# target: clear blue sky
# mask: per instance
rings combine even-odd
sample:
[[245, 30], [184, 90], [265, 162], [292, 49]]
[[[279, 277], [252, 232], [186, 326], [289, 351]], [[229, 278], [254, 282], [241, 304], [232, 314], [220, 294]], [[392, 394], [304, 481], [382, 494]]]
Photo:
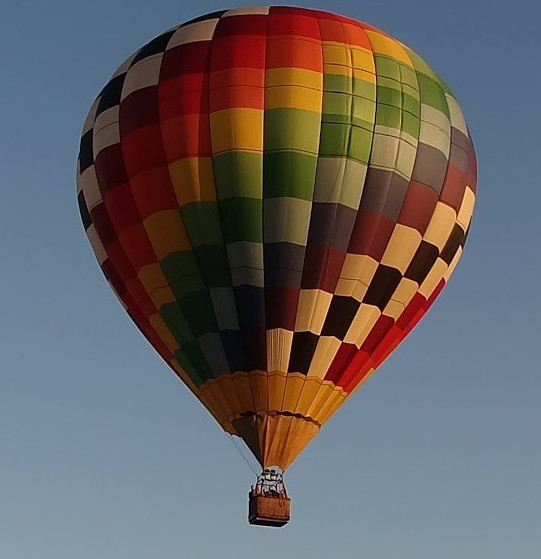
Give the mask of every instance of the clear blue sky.
[[540, 329], [541, 300], [539, 139], [541, 75], [539, 68], [541, 7], [537, 1], [364, 1], [306, 2], [305, 6], [329, 9], [372, 23], [414, 47], [449, 82], [464, 109], [476, 145], [480, 169], [478, 206], [466, 252], [451, 282], [425, 320], [385, 364], [335, 416], [288, 473], [287, 482], [294, 499], [293, 521], [279, 532], [246, 525], [246, 491], [254, 477], [213, 420], [153, 352], [127, 318], [104, 281], [85, 238], [76, 207], [74, 175], [80, 129], [90, 103], [117, 64], [144, 42], [180, 21], [227, 6], [220, 1], [62, 0], [21, 0], [2, 3], [0, 107], [1, 198], [0, 431], [0, 557], [7, 559], [214, 559], [270, 558], [533, 559], [541, 558]]

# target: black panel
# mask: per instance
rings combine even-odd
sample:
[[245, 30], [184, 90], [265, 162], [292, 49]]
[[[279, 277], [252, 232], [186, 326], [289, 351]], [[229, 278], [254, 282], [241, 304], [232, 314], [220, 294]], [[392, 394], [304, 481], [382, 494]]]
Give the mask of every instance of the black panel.
[[82, 174], [86, 169], [90, 167], [94, 164], [93, 149], [93, 131], [92, 129], [87, 132], [81, 137], [80, 145], [79, 160], [79, 172]]
[[439, 249], [435, 246], [423, 240], [419, 246], [407, 270], [404, 277], [412, 280], [416, 282], [420, 285], [424, 280], [433, 266], [439, 254]]
[[96, 115], [97, 116], [101, 113], [110, 108], [120, 104], [122, 88], [124, 83], [126, 74], [125, 73], [117, 76], [109, 81], [103, 89], [100, 95], [100, 100], [98, 104]]
[[441, 254], [441, 258], [449, 265], [453, 259], [457, 252], [459, 247], [464, 245], [465, 239], [465, 234], [461, 226], [457, 223], [454, 227], [448, 240], [447, 241]]
[[353, 320], [360, 305], [358, 301], [351, 297], [333, 296], [329, 310], [323, 327], [322, 336], [333, 336], [341, 340], [343, 340]]
[[319, 338], [319, 336], [310, 332], [294, 332], [292, 347], [288, 371], [291, 372], [299, 372], [307, 375]]
[[368, 290], [363, 300], [364, 303], [376, 306], [382, 311], [390, 300], [402, 278], [401, 272], [395, 268], [379, 264], [375, 274], [371, 282]]
[[172, 36], [176, 32], [173, 30], [165, 33], [157, 37], [142, 47], [134, 58], [131, 64], [132, 66], [138, 62], [153, 55], [158, 54], [164, 52]]
[[180, 27], [184, 27], [191, 24], [209, 20], [212, 19], [218, 19], [228, 10], [220, 10], [222, 11], [217, 11], [206, 14], [193, 19], [186, 22], [179, 26], [180, 29]]
[[81, 217], [85, 230], [89, 228], [92, 223], [92, 221], [86, 202], [83, 191], [80, 191], [78, 195], [78, 200], [79, 210]]

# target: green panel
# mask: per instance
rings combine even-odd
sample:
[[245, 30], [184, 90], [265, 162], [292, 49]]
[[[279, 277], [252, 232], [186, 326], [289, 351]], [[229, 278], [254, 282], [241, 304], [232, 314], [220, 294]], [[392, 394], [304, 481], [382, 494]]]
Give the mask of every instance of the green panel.
[[384, 55], [379, 54], [375, 54], [374, 58], [376, 66], [376, 71], [378, 82], [381, 77], [385, 77], [390, 78], [399, 82], [401, 81], [400, 76], [400, 67], [397, 61]]
[[351, 117], [351, 104], [352, 106], [351, 95], [348, 93], [343, 93], [329, 92], [325, 91], [323, 97], [323, 110], [324, 120], [328, 122], [349, 122]]
[[223, 287], [231, 285], [231, 280], [227, 255], [226, 250], [224, 245], [207, 245], [196, 249], [197, 260], [206, 282], [207, 288], [216, 287]]
[[201, 384], [214, 377], [212, 371], [203, 354], [196, 342], [188, 342], [182, 346], [181, 350], [175, 351], [175, 356], [180, 363], [184, 360], [188, 359], [192, 365], [193, 371], [197, 371], [197, 373], [202, 382], [198, 383]]
[[400, 108], [402, 107], [402, 93], [400, 89], [390, 88], [386, 86], [378, 84], [377, 89], [377, 104], [382, 103]]
[[373, 135], [373, 131], [370, 131], [354, 126], [352, 127], [350, 144], [348, 152], [348, 157], [356, 160], [367, 165], [369, 160]]
[[418, 76], [420, 96], [421, 103], [428, 105], [437, 109], [444, 113], [449, 119], [450, 116], [445, 94], [439, 83], [419, 72]]
[[419, 99], [414, 98], [407, 94], [403, 92], [402, 99], [403, 104], [402, 106], [403, 110], [420, 119], [420, 103]]
[[312, 199], [317, 163], [317, 156], [309, 154], [290, 151], [265, 153], [264, 160], [264, 182], [265, 188], [264, 197], [269, 198], [289, 196], [302, 199], [308, 200]]
[[166, 256], [160, 263], [161, 268], [169, 284], [173, 284], [179, 280], [191, 282], [191, 290], [196, 290], [203, 289], [205, 286], [197, 260], [196, 256], [193, 251], [177, 251]]
[[193, 247], [196, 248], [203, 245], [218, 245], [223, 243], [221, 233], [218, 206], [216, 202], [191, 202], [180, 209], [183, 221]]
[[193, 292], [179, 300], [179, 305], [187, 321], [194, 338], [198, 338], [207, 333], [213, 333], [218, 332], [218, 328], [211, 298], [208, 291]]
[[321, 115], [310, 111], [298, 109], [266, 109], [264, 119], [264, 148], [265, 152], [275, 150], [283, 150], [294, 149], [317, 154], [318, 150]]
[[347, 156], [349, 138], [351, 125], [347, 124], [340, 124], [323, 122], [321, 125], [321, 134], [319, 152], [320, 157], [330, 156], [341, 157]]
[[359, 78], [352, 78], [345, 76], [326, 73], [328, 74], [324, 74], [324, 93], [334, 92], [352, 94], [362, 97], [369, 100], [375, 101], [376, 95], [375, 88], [375, 84]]
[[237, 241], [262, 242], [262, 200], [251, 198], [231, 198], [220, 202], [220, 211], [223, 233], [226, 245]]
[[407, 84], [411, 88], [416, 91], [418, 90], [418, 86], [417, 77], [415, 70], [401, 63], [400, 68], [400, 78], [403, 85]]
[[403, 130], [412, 136], [417, 139], [419, 138], [420, 128], [420, 119], [414, 116], [409, 113], [404, 111], [402, 114], [402, 130]]
[[374, 125], [376, 108], [376, 102], [356, 96], [352, 96], [353, 112], [353, 122], [356, 126], [360, 126], [370, 131], [372, 131]]
[[262, 182], [263, 164], [262, 154], [242, 151], [234, 151], [213, 156], [213, 161], [216, 189], [218, 199], [238, 197], [262, 198]]
[[396, 107], [378, 103], [377, 107], [376, 120], [376, 124], [382, 126], [390, 127], [395, 129], [400, 130], [401, 126], [402, 113], [401, 109]]
[[180, 346], [181, 344], [194, 339], [187, 322], [176, 301], [171, 303], [167, 303], [161, 306], [159, 313], [171, 333]]

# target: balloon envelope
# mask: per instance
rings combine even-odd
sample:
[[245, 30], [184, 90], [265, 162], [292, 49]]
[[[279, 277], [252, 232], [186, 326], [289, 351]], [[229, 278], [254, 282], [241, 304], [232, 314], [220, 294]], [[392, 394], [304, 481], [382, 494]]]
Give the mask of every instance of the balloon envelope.
[[448, 87], [417, 54], [390, 36], [366, 24], [333, 14], [292, 7], [258, 7], [216, 12], [170, 29], [140, 49], [121, 65], [95, 100], [83, 129], [78, 166], [78, 196], [83, 223], [102, 270], [131, 318], [157, 351], [227, 431], [243, 438], [263, 467], [275, 465], [285, 470], [333, 413], [384, 360], [420, 320], [443, 288], [461, 255], [474, 206], [476, 178], [475, 153], [461, 109]]

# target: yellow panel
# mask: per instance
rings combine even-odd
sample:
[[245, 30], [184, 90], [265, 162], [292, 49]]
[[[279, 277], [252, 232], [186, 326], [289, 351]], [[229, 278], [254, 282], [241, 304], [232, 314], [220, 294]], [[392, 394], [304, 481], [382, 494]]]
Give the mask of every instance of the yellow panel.
[[357, 279], [368, 285], [369, 285], [378, 266], [378, 262], [374, 259], [366, 255], [360, 255], [347, 253], [345, 258], [340, 275], [341, 278], [352, 279]]
[[332, 294], [321, 290], [312, 289], [310, 290], [301, 290], [298, 303], [295, 327], [295, 331], [309, 331], [319, 335], [321, 333], [323, 326], [332, 298]]
[[295, 411], [295, 413], [299, 413], [303, 415], [307, 415], [309, 409], [314, 399], [316, 394], [321, 386], [321, 380], [317, 378], [311, 377], [307, 377], [302, 389]]
[[475, 202], [475, 195], [472, 190], [468, 187], [466, 187], [463, 200], [460, 208], [457, 220], [463, 227], [466, 232], [468, 229], [472, 215]]
[[392, 318], [396, 321], [403, 312], [405, 307], [402, 303], [395, 301], [391, 299], [386, 306], [382, 314]]
[[279, 371], [287, 373], [293, 337], [293, 332], [283, 329], [274, 329], [266, 331], [267, 351], [267, 371]]
[[285, 108], [302, 109], [318, 113], [321, 113], [322, 103], [322, 94], [321, 90], [317, 90], [293, 86], [278, 86], [265, 89], [265, 109]]
[[162, 270], [160, 265], [156, 263], [144, 266], [138, 271], [138, 277], [149, 295], [155, 289], [168, 286], [168, 282]]
[[342, 396], [338, 391], [334, 391], [322, 408], [315, 419], [319, 424], [323, 425], [345, 400], [345, 396]]
[[359, 48], [352, 47], [352, 57], [353, 67], [360, 70], [367, 71], [373, 74], [375, 73], [375, 65], [373, 56], [372, 52]]
[[304, 384], [307, 376], [299, 373], [288, 373], [286, 383], [282, 407], [282, 411], [288, 411], [293, 413], [295, 410]]
[[248, 375], [255, 405], [255, 411], [268, 411], [268, 378], [266, 372], [259, 371], [255, 372], [250, 372]]
[[310, 366], [307, 376], [316, 378], [323, 379], [327, 372], [341, 344], [341, 341], [334, 337], [321, 337], [318, 341]]
[[297, 68], [273, 68], [266, 71], [265, 84], [267, 88], [276, 86], [291, 85], [303, 86], [310, 89], [321, 90], [323, 86], [323, 74], [312, 70]]
[[223, 411], [214, 399], [212, 395], [208, 389], [203, 389], [199, 399], [210, 413], [211, 413], [224, 429], [229, 422]]
[[[353, 71], [351, 67], [342, 65], [329, 63], [325, 62], [324, 65], [324, 73], [327, 74], [340, 75], [349, 77], [353, 77]], [[369, 75], [368, 72], [365, 74]]]
[[151, 293], [150, 292], [150, 297], [156, 308], [160, 309], [162, 305], [176, 301], [176, 298], [173, 293], [169, 287], [162, 288], [158, 288]]
[[463, 251], [462, 247], [459, 247], [448, 268], [444, 274], [444, 278], [447, 282], [454, 271], [458, 262], [459, 261]]
[[158, 314], [153, 314], [149, 319], [150, 323], [160, 338], [171, 352], [172, 354], [179, 349], [179, 344], [173, 336], [160, 315]]
[[274, 410], [278, 411], [282, 409], [282, 405], [286, 382], [286, 375], [278, 373], [269, 373], [268, 378], [268, 388], [269, 412]]
[[214, 182], [212, 159], [208, 157], [180, 159], [169, 165], [169, 171], [179, 205], [181, 207], [190, 202], [197, 201], [212, 201], [216, 200], [216, 192]]
[[212, 396], [213, 399], [218, 405], [225, 415], [229, 422], [229, 418], [233, 417], [233, 412], [226, 398], [220, 389], [220, 387], [217, 383], [215, 379], [212, 379], [204, 385], [204, 388], [208, 390]]
[[425, 231], [424, 240], [438, 247], [442, 251], [444, 246], [447, 241], [456, 222], [456, 213], [454, 209], [441, 202], [438, 202], [426, 232]]
[[356, 79], [361, 79], [367, 82], [372, 84], [376, 84], [376, 77], [373, 73], [363, 70], [354, 69], [352, 73], [353, 77]]
[[395, 291], [392, 296], [392, 300], [402, 303], [405, 306], [410, 302], [415, 294], [419, 290], [419, 285], [414, 281], [410, 279], [406, 278], [402, 278]]
[[395, 40], [374, 31], [366, 29], [366, 33], [370, 41], [374, 53], [387, 55], [399, 61], [412, 68], [413, 66], [411, 61], [403, 47]]
[[433, 292], [436, 287], [443, 277], [448, 267], [446, 263], [440, 258], [438, 258], [435, 263], [431, 270], [420, 287], [419, 292], [421, 294], [428, 299]]
[[335, 64], [350, 67], [352, 66], [351, 53], [344, 43], [337, 43], [329, 41], [323, 41], [322, 43], [324, 60], [326, 64]]
[[212, 135], [212, 148], [214, 153], [236, 150], [262, 151], [263, 147], [263, 118], [264, 112], [261, 110], [245, 108], [232, 108], [215, 112], [210, 115]]
[[191, 247], [186, 231], [178, 210], [165, 210], [153, 214], [143, 222], [146, 232], [159, 260], [161, 260], [173, 252], [189, 250]]
[[225, 374], [218, 377], [216, 381], [228, 404], [231, 411], [230, 419], [235, 416], [243, 410], [237, 393], [235, 384], [233, 382], [231, 374]]
[[324, 382], [319, 389], [314, 397], [312, 404], [310, 406], [306, 415], [312, 419], [316, 417], [323, 406], [336, 389], [331, 383]]
[[367, 337], [380, 316], [381, 312], [377, 307], [365, 304], [361, 304], [354, 318], [344, 339], [344, 343], [353, 343], [359, 348]]
[[252, 390], [250, 382], [247, 373], [237, 373], [239, 372], [233, 374], [231, 378], [235, 386], [238, 397], [242, 411], [255, 411], [254, 399], [252, 395]]
[[398, 269], [404, 275], [413, 258], [417, 249], [421, 243], [422, 237], [418, 231], [405, 225], [397, 224], [390, 239], [381, 261], [382, 264]]

